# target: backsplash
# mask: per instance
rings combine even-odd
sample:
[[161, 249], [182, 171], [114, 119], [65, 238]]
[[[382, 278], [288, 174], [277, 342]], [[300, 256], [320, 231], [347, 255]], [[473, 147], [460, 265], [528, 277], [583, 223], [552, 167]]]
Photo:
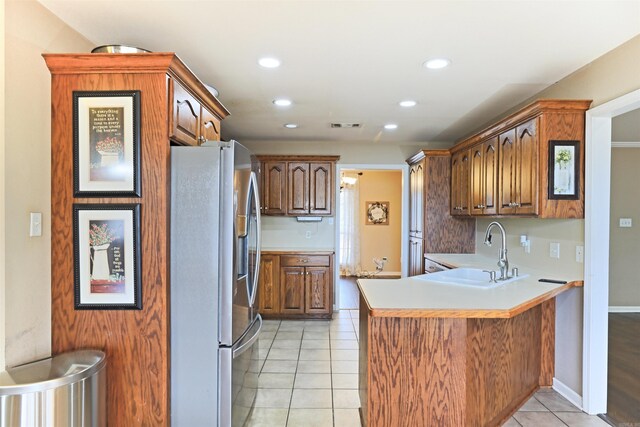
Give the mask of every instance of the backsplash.
[[[564, 276], [582, 280], [584, 275], [584, 263], [576, 262], [576, 246], [584, 246], [584, 219], [545, 219], [523, 218], [502, 218], [497, 220], [505, 227], [507, 234], [507, 246], [510, 265], [516, 267], [520, 264], [534, 266], [539, 270], [549, 270], [549, 278], [553, 278], [553, 272], [560, 273]], [[483, 244], [486, 228], [493, 219], [478, 218], [476, 226], [476, 253], [482, 254], [497, 259], [500, 246], [500, 232], [496, 229], [492, 230], [493, 238], [493, 245], [489, 247]], [[556, 259], [549, 256], [551, 242], [556, 242], [560, 244], [560, 258]], [[520, 238], [521, 234], [526, 234], [531, 242], [531, 253], [525, 253], [525, 248], [520, 245]]]
[[335, 223], [333, 217], [323, 217], [322, 222], [297, 222], [295, 217], [266, 216], [262, 215], [262, 247], [270, 249], [280, 249], [285, 250], [294, 248], [298, 249], [319, 250], [325, 250], [329, 249], [334, 250], [335, 246]]

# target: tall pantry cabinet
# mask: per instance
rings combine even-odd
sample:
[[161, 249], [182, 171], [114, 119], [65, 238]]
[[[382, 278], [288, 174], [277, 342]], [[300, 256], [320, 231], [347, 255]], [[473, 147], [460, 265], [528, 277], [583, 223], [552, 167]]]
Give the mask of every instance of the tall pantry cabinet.
[[408, 275], [412, 276], [424, 273], [424, 257], [426, 253], [473, 253], [475, 249], [475, 219], [453, 217], [450, 213], [451, 158], [448, 150], [423, 150], [406, 160], [409, 165], [409, 258]]

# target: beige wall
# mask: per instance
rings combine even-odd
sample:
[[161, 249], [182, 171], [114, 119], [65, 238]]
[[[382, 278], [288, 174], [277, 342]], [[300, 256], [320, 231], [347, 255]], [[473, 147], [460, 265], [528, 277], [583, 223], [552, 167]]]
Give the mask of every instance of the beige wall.
[[[368, 271], [375, 271], [376, 267], [373, 258], [388, 257], [388, 260], [383, 271], [392, 272], [401, 272], [401, 237], [402, 215], [402, 171], [382, 171], [364, 170], [358, 178], [359, 186], [360, 210], [361, 214], [360, 223], [360, 263], [363, 270]], [[389, 225], [366, 225], [367, 203], [372, 201], [389, 201]]]
[[5, 27], [5, 13], [4, 6], [0, 9], [0, 34], [2, 34], [0, 41], [0, 130], [0, 165], [0, 372], [4, 371], [5, 365], [5, 306], [6, 302], [5, 293], [5, 197], [5, 135], [4, 131], [5, 127], [5, 45], [4, 41]]
[[297, 222], [295, 217], [263, 216], [262, 217], [262, 247], [267, 250], [271, 249], [288, 250], [335, 250], [335, 224], [334, 217], [324, 217], [321, 222]]
[[[640, 252], [640, 188], [637, 184], [640, 180], [640, 171], [638, 167], [640, 163], [640, 148], [613, 148], [611, 162], [611, 192], [610, 235], [609, 306], [631, 306], [640, 307], [640, 280], [637, 273], [637, 268]], [[619, 218], [631, 218], [633, 222], [633, 228], [619, 228]]]
[[[9, 249], [6, 253], [5, 317], [6, 365], [11, 366], [50, 355], [50, 308], [51, 304], [50, 265], [51, 236], [50, 231], [50, 75], [41, 56], [45, 52], [88, 52], [93, 45], [36, 2], [8, 0], [5, 7], [6, 17], [5, 37], [6, 47], [6, 98], [5, 137], [7, 142], [5, 149], [5, 178], [10, 177], [7, 181], [5, 199], [6, 242]], [[29, 237], [29, 212], [43, 212], [43, 237]]]

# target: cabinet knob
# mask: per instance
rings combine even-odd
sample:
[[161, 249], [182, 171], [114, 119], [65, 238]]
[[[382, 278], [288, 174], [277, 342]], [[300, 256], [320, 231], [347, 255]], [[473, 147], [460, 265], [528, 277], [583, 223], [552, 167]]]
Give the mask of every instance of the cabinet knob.
[[200, 143], [201, 144], [205, 142], [206, 142], [206, 138], [203, 136], [199, 136], [198, 140]]

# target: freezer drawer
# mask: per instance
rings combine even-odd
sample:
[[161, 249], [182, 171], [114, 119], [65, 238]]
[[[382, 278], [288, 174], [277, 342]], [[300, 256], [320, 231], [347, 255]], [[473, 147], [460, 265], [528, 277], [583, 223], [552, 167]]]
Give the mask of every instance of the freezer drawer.
[[238, 343], [232, 347], [220, 347], [219, 394], [220, 398], [219, 415], [219, 427], [242, 427], [251, 413], [257, 392], [259, 368], [258, 353], [258, 339], [262, 325], [262, 319], [259, 314], [249, 329]]

